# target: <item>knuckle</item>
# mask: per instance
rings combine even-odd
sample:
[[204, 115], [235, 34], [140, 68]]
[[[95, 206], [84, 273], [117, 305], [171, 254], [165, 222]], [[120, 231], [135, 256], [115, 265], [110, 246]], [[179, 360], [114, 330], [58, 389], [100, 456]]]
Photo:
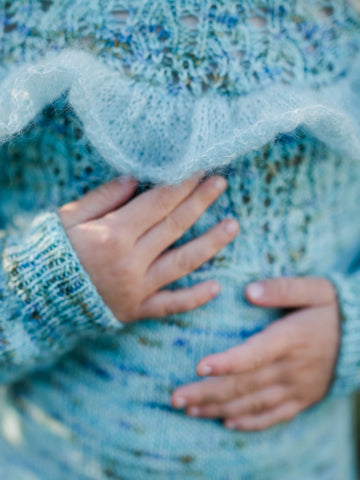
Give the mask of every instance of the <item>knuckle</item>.
[[113, 187], [114, 186], [109, 183], [106, 183], [102, 184], [96, 189], [94, 193], [96, 194], [98, 198], [97, 201], [101, 201], [105, 204], [107, 204], [113, 200]]
[[123, 255], [127, 254], [133, 249], [134, 245], [134, 241], [130, 234], [124, 230], [119, 231], [117, 228], [113, 228], [112, 231], [113, 240], [114, 244], [114, 248], [116, 248], [117, 252]]
[[166, 217], [166, 219], [164, 220], [166, 228], [167, 231], [172, 234], [176, 234], [183, 233], [186, 229], [186, 227], [184, 219], [174, 213]]
[[254, 379], [254, 375], [250, 375], [252, 376], [247, 380], [246, 387], [247, 391], [250, 392], [254, 392], [258, 389], [257, 386], [258, 386], [256, 380]]
[[157, 304], [156, 309], [157, 313], [156, 316], [161, 317], [165, 317], [173, 315], [182, 311], [183, 311], [183, 306], [181, 302], [179, 299], [170, 297], [171, 298], [161, 299]]
[[279, 300], [284, 300], [288, 299], [291, 293], [291, 283], [288, 279], [284, 278], [278, 278], [276, 284], [276, 291], [274, 292], [279, 298]]
[[111, 225], [107, 224], [102, 224], [98, 229], [98, 237], [99, 241], [103, 247], [108, 249], [114, 251], [118, 250], [118, 245], [119, 239]]
[[196, 308], [202, 304], [201, 298], [200, 294], [196, 292], [190, 295], [180, 299], [176, 299], [176, 300], [172, 302], [173, 308], [176, 310], [173, 313], [190, 311]]
[[122, 233], [119, 235], [117, 235], [116, 241], [117, 249], [122, 253], [126, 253], [130, 251], [133, 247], [133, 243], [131, 237], [126, 234]]
[[205, 403], [206, 401], [207, 392], [202, 390], [201, 388], [192, 392], [191, 399], [191, 401], [195, 404]]
[[180, 249], [179, 250], [174, 252], [173, 263], [175, 271], [180, 272], [187, 272], [193, 270], [195, 266], [193, 260]]
[[135, 256], [129, 256], [121, 262], [119, 268], [121, 275], [126, 276], [129, 280], [128, 284], [130, 284], [132, 288], [135, 281], [137, 282], [140, 278], [141, 271], [138, 260], [137, 260]]
[[251, 371], [255, 371], [262, 367], [264, 363], [264, 358], [263, 354], [260, 349], [250, 343], [248, 344], [250, 363], [250, 369]]
[[252, 403], [252, 412], [256, 414], [260, 413], [264, 411], [266, 407], [266, 404], [264, 400], [260, 398], [256, 398], [258, 399], [254, 399]]
[[229, 233], [227, 229], [230, 221], [226, 220], [221, 222], [213, 228], [210, 232], [211, 243], [211, 247], [214, 253], [218, 251], [226, 245], [230, 243], [234, 240], [234, 235]]
[[224, 404], [220, 404], [215, 406], [215, 405], [211, 408], [213, 412], [212, 412], [214, 416], [221, 417], [226, 417], [228, 414], [228, 406], [227, 408]]
[[201, 215], [206, 209], [207, 206], [210, 202], [205, 199], [202, 195], [196, 196], [198, 195], [194, 195], [191, 199], [191, 203], [189, 205], [189, 215], [191, 219], [191, 224], [193, 224]]
[[133, 246], [130, 237], [126, 234], [119, 234], [113, 230], [112, 235], [108, 235], [104, 240], [104, 245], [109, 251], [113, 252], [122, 257], [130, 251]]
[[243, 391], [244, 392], [242, 383], [236, 379], [234, 379], [233, 382], [233, 388], [232, 386], [233, 392], [235, 397], [240, 397], [243, 395]]
[[162, 189], [158, 192], [158, 196], [156, 200], [156, 208], [161, 211], [160, 212], [164, 213], [164, 214], [170, 210], [171, 210], [174, 205], [173, 193], [173, 189], [167, 189], [160, 188]]
[[226, 243], [227, 239], [225, 239], [222, 233], [219, 228], [215, 228], [207, 234], [202, 239], [203, 242], [201, 250], [198, 255], [199, 261], [204, 262], [213, 257], [217, 252], [223, 248]]
[[162, 316], [165, 317], [170, 316], [178, 312], [179, 312], [178, 304], [175, 302], [169, 302], [164, 305], [162, 309]]
[[226, 356], [223, 362], [222, 371], [223, 369], [223, 374], [231, 374], [234, 369], [234, 363], [232, 359], [227, 356]]
[[293, 385], [294, 381], [294, 371], [293, 366], [288, 366], [286, 362], [284, 365], [281, 365], [281, 369], [279, 373], [279, 377], [281, 381], [285, 386], [289, 386]]
[[106, 218], [104, 218], [94, 222], [98, 239], [100, 244], [104, 247], [111, 249], [117, 249], [118, 242], [120, 237], [117, 232], [113, 223]]
[[223, 247], [229, 240], [229, 239], [228, 235], [224, 234], [225, 232], [223, 226], [224, 225], [218, 225], [216, 229], [215, 227], [210, 233], [210, 240], [211, 240], [209, 244], [205, 250], [206, 252], [208, 257], [212, 255]]

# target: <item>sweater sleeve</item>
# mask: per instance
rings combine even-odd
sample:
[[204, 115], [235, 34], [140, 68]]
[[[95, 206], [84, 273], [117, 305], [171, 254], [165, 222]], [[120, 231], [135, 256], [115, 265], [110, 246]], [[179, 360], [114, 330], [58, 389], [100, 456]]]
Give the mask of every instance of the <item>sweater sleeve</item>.
[[341, 332], [340, 343], [337, 363], [335, 369], [333, 382], [329, 392], [329, 396], [338, 396], [347, 395], [360, 388], [360, 270], [351, 274], [331, 273], [327, 276], [334, 286], [337, 293], [339, 309]]
[[0, 274], [0, 384], [14, 381], [36, 369], [50, 366], [62, 355], [74, 347], [77, 341], [86, 337], [121, 329], [122, 325], [115, 317], [103, 301], [80, 262], [67, 236], [56, 211], [46, 211], [38, 214], [30, 223], [26, 231], [13, 233], [0, 230], [0, 251], [1, 255]]

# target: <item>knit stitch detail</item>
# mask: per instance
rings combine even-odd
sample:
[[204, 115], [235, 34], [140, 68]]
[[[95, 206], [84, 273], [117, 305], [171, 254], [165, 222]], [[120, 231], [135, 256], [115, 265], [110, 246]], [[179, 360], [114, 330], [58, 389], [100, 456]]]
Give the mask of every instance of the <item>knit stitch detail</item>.
[[340, 322], [341, 334], [341, 338], [338, 358], [333, 382], [329, 394], [331, 396], [343, 396], [352, 393], [359, 388], [360, 382], [360, 323], [359, 310], [360, 288], [360, 271], [351, 275], [342, 274], [338, 272], [333, 272], [326, 275], [328, 279], [332, 282], [336, 290], [338, 298]]
[[[62, 226], [57, 212], [44, 212], [37, 215], [30, 225], [27, 233], [5, 236], [2, 240], [2, 248], [1, 301], [7, 308], [0, 307], [0, 364], [6, 362], [7, 368], [0, 368], [2, 382], [11, 380], [38, 366], [46, 366], [72, 347], [79, 339], [117, 329], [122, 328], [122, 324], [118, 321], [104, 303], [78, 259]], [[16, 345], [20, 338], [22, 345]]]
[[25, 0], [5, 2], [0, 10], [0, 60], [2, 65], [35, 60], [49, 51], [59, 51], [67, 47], [86, 50], [105, 60], [114, 70], [124, 69], [133, 79], [161, 86], [172, 93], [187, 90], [196, 96], [212, 89], [227, 95], [243, 95], [277, 82], [286, 85], [303, 82], [314, 87], [325, 86], [347, 71], [360, 47], [355, 39], [359, 34], [359, 16], [349, 2], [329, 0], [287, 0], [263, 0], [235, 2], [231, 0], [221, 0], [205, 3], [199, 0], [184, 2], [173, 0], [109, 0], [105, 2], [75, 3], [71, 0], [36, 0], [30, 3]]
[[[285, 314], [283, 310], [259, 308], [246, 302], [243, 289], [251, 281], [290, 275], [323, 275], [339, 266], [344, 275], [358, 248], [360, 191], [360, 111], [358, 54], [360, 42], [359, 15], [346, 0], [247, 0], [236, 2], [232, 0], [98, 0], [15, 0], [0, 4], [0, 165], [0, 220], [6, 229], [3, 245], [16, 245], [24, 269], [29, 293], [20, 290], [17, 275], [11, 280], [11, 265], [0, 279], [6, 296], [0, 311], [4, 350], [0, 366], [4, 381], [20, 380], [6, 387], [6, 407], [0, 398], [0, 479], [81, 480], [157, 480], [180, 479], [305, 480], [354, 479], [351, 442], [352, 422], [349, 397], [330, 397], [290, 421], [261, 432], [228, 431], [218, 419], [194, 419], [171, 407], [171, 394], [176, 387], [199, 380], [194, 369], [203, 356], [228, 350], [263, 330]], [[206, 263], [169, 287], [186, 288], [206, 279], [221, 283], [221, 295], [194, 311], [134, 323], [118, 331], [106, 326], [107, 316], [90, 323], [79, 302], [88, 302], [92, 294], [85, 297], [79, 263], [69, 261], [66, 252], [75, 259], [57, 219], [48, 232], [46, 221], [37, 239], [56, 261], [49, 273], [57, 278], [53, 285], [40, 263], [33, 266], [28, 260], [27, 234], [14, 237], [8, 226], [26, 224], [28, 216], [66, 204], [120, 173], [133, 173], [140, 180], [176, 182], [201, 168], [226, 175], [229, 187], [173, 247], [194, 239], [225, 218], [236, 218], [242, 226], [237, 238]], [[41, 293], [33, 284], [38, 271], [47, 289]], [[31, 305], [41, 306], [40, 319], [31, 317]], [[61, 271], [65, 270], [70, 290], [65, 295]], [[48, 266], [47, 252], [38, 260]], [[94, 300], [90, 312], [101, 306]], [[58, 303], [54, 293], [66, 301]], [[55, 238], [58, 246], [50, 250]]]
[[280, 2], [267, 0], [238, 2], [220, 0], [205, 6], [197, 0], [189, 4], [173, 0], [145, 1], [141, 0], [98, 2], [65, 2], [19, 0], [5, 3], [0, 18], [2, 33], [0, 40], [0, 143], [22, 131], [46, 105], [68, 90], [71, 105], [82, 122], [88, 138], [106, 161], [120, 173], [131, 174], [144, 181], [177, 183], [199, 170], [209, 170], [229, 164], [237, 157], [262, 147], [281, 133], [293, 131], [301, 125], [330, 147], [340, 149], [344, 155], [360, 156], [360, 125], [358, 88], [360, 81], [360, 68], [356, 67], [360, 48], [360, 15], [349, 1], [312, 0]]

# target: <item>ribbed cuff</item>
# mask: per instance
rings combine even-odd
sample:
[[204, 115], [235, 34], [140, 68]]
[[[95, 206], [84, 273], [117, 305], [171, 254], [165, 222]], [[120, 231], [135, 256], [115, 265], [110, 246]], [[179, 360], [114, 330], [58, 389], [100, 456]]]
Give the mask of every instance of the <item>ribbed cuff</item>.
[[12, 235], [6, 243], [3, 261], [3, 267], [8, 279], [7, 286], [22, 302], [25, 310], [24, 315], [32, 325], [35, 336], [46, 342], [63, 343], [73, 338], [111, 329], [120, 329], [123, 325], [116, 318], [104, 302], [80, 262], [61, 223], [57, 212], [52, 211], [39, 214], [33, 221], [25, 235], [17, 236]]
[[333, 382], [328, 395], [339, 396], [348, 395], [360, 387], [360, 273], [349, 275], [337, 273], [331, 273], [325, 276], [331, 281], [335, 288], [337, 293], [341, 326], [341, 338], [338, 358], [335, 370]]

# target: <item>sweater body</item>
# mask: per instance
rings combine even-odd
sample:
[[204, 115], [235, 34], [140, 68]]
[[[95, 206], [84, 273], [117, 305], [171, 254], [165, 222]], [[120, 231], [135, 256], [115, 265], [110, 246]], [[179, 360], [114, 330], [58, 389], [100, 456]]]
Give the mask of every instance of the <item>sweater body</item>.
[[[0, 152], [0, 195], [1, 241], [0, 377], [3, 384], [0, 408], [0, 479], [21, 480], [185, 479], [248, 480], [339, 480], [355, 478], [351, 392], [359, 386], [358, 319], [359, 312], [357, 262], [360, 233], [360, 162], [349, 152], [337, 148], [317, 129], [318, 115], [302, 124], [300, 118], [249, 148], [225, 139], [233, 106], [270, 84], [317, 90], [336, 87], [350, 73], [351, 57], [360, 45], [355, 12], [347, 16], [348, 2], [319, 3], [320, 14], [312, 17], [310, 5], [302, 11], [303, 20], [291, 16], [298, 7], [290, 1], [288, 14], [269, 2], [246, 5], [249, 24], [238, 24], [240, 15], [232, 2], [216, 2], [218, 13], [193, 1], [186, 10], [182, 2], [159, 2], [157, 9], [144, 1], [145, 17], [139, 17], [140, 2], [111, 2], [117, 24], [102, 23], [98, 4], [85, 5], [68, 6], [65, 27], [49, 21], [58, 18], [58, 2], [37, 2], [26, 10], [22, 2], [14, 2], [16, 12], [7, 13], [7, 25], [15, 25], [15, 19], [38, 19], [37, 30], [24, 21], [21, 28], [6, 27], [10, 40], [4, 35], [4, 70], [15, 72], [23, 62], [36, 62], [43, 55], [36, 32], [44, 48], [79, 48], [79, 30], [70, 26], [82, 24], [90, 57], [95, 44], [104, 63], [116, 71], [127, 66], [131, 89], [154, 94], [161, 117], [174, 98], [197, 106], [207, 140], [195, 138], [173, 109], [170, 127], [157, 122], [155, 105], [148, 96], [145, 106], [136, 95], [124, 117], [129, 134], [133, 131], [144, 157], [136, 164], [135, 137], [123, 144], [123, 156], [112, 163], [107, 156], [111, 149], [104, 116], [88, 116], [74, 96], [75, 83], [51, 97], [15, 135], [4, 134]], [[186, 171], [198, 170], [205, 157], [208, 173], [219, 172], [228, 179], [228, 189], [174, 246], [198, 236], [227, 216], [239, 219], [242, 233], [205, 265], [173, 284], [172, 288], [186, 287], [207, 279], [217, 279], [223, 288], [220, 296], [195, 311], [123, 326], [114, 319], [84, 271], [59, 222], [55, 209], [118, 175], [139, 172], [140, 180], [178, 182], [178, 171], [165, 166], [180, 161], [176, 148], [186, 138], [198, 162]], [[243, 298], [244, 287], [253, 280], [290, 275], [323, 275], [333, 279], [338, 289], [340, 310], [346, 319], [334, 381], [327, 398], [290, 421], [261, 432], [246, 433], [224, 429], [220, 421], [190, 418], [170, 406], [170, 394], [179, 386], [196, 380], [195, 366], [202, 357], [238, 345], [284, 315], [285, 311], [252, 307]], [[194, 26], [196, 19], [213, 26], [196, 37], [193, 52], [208, 46], [215, 56], [227, 44], [226, 35], [243, 47], [248, 34], [254, 41], [241, 55], [243, 72], [231, 66], [231, 48], [223, 57], [223, 76], [220, 67], [211, 66], [218, 76], [203, 75], [207, 56], [197, 58], [181, 50], [175, 40]], [[264, 18], [275, 36], [289, 24], [288, 32], [276, 44], [278, 55], [264, 70], [261, 51], [274, 52], [264, 45]], [[216, 145], [207, 143], [213, 127], [208, 106], [212, 101], [222, 109], [224, 130]], [[332, 41], [330, 51], [307, 50], [288, 33], [297, 32], [315, 46], [316, 34]], [[181, 60], [180, 78], [176, 77], [156, 48], [165, 42], [174, 63]], [[150, 106], [157, 130], [150, 138], [138, 127], [146, 125], [142, 111]], [[337, 48], [344, 53], [332, 69], [324, 65]], [[97, 144], [93, 137], [95, 122], [108, 140]], [[20, 73], [11, 91], [23, 92]], [[146, 57], [139, 38], [154, 48]], [[254, 82], [255, 65], [262, 65], [262, 75]], [[62, 75], [70, 75], [61, 62], [55, 64]], [[329, 12], [338, 5], [333, 28]], [[156, 164], [155, 159], [164, 144], [168, 148]], [[286, 52], [293, 55], [290, 63], [281, 61]], [[172, 131], [176, 140], [172, 145], [165, 141]], [[292, 74], [285, 69], [297, 58]], [[346, 27], [339, 28], [339, 19], [346, 20]], [[316, 61], [318, 72], [308, 67]], [[161, 67], [155, 68], [156, 53]], [[140, 18], [148, 20], [146, 30]], [[177, 28], [181, 17], [185, 27]], [[52, 52], [50, 60], [59, 58]]]

